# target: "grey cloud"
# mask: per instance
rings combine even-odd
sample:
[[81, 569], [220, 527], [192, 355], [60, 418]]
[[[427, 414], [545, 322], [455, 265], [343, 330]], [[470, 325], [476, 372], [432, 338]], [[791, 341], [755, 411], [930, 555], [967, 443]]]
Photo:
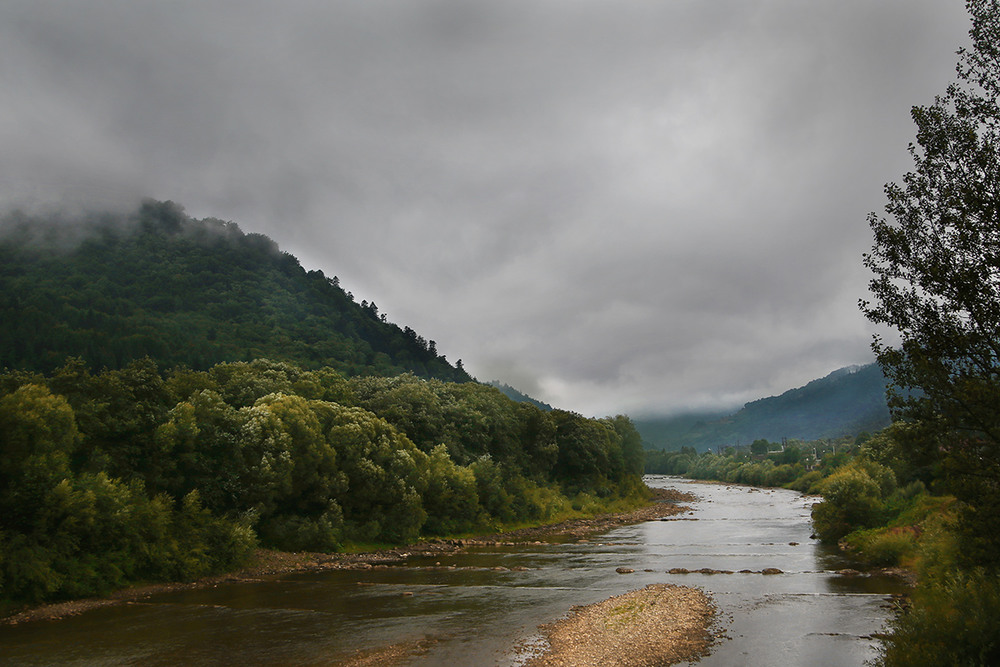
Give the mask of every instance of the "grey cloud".
[[842, 365], [867, 361], [870, 332], [856, 310], [866, 282], [859, 255], [871, 244], [864, 216], [882, 204], [881, 186], [908, 168], [909, 106], [930, 101], [950, 81], [956, 49], [965, 41], [966, 21], [960, 3], [904, 0], [805, 3], [789, 0], [694, 2], [527, 0], [481, 3], [434, 0], [265, 1], [13, 0], [0, 7], [0, 141], [0, 205], [49, 200], [120, 206], [141, 196], [175, 199], [193, 215], [225, 218], [271, 236], [311, 268], [321, 268], [400, 323], [411, 326], [484, 379], [498, 377], [557, 405], [589, 413], [665, 410], [745, 400], [787, 389]]

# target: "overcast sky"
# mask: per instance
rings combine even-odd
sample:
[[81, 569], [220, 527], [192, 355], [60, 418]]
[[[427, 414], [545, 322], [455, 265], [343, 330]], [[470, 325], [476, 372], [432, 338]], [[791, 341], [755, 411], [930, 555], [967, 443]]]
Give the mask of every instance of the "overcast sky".
[[119, 207], [146, 197], [175, 200], [193, 216], [235, 220], [244, 231], [266, 233], [309, 268], [336, 275], [357, 300], [374, 301], [392, 322], [413, 328], [482, 380], [499, 379], [554, 405], [588, 415], [666, 413], [694, 407], [729, 406], [788, 390], [845, 365], [871, 362], [871, 330], [857, 308], [869, 280], [860, 257], [872, 244], [865, 216], [884, 205], [882, 186], [910, 169], [911, 105], [930, 103], [953, 78], [956, 50], [967, 42], [968, 20], [959, 0], [341, 0], [289, 1], [4, 0], [0, 5], [0, 206]]

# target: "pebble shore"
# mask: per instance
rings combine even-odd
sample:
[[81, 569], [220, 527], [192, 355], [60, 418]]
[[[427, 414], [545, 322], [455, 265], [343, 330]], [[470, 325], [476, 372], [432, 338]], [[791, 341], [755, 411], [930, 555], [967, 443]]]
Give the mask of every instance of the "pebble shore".
[[701, 590], [669, 584], [652, 584], [644, 588], [613, 597], [598, 603], [574, 609], [571, 616], [542, 629], [546, 637], [549, 649], [525, 662], [526, 667], [658, 667], [696, 659], [706, 653], [712, 639], [709, 629], [714, 613], [712, 602]]

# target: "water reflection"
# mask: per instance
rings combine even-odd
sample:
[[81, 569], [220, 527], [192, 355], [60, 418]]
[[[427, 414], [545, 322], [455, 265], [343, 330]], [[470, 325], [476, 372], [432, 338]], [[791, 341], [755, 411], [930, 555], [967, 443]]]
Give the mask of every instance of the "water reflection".
[[[648, 483], [694, 491], [703, 499], [684, 520], [657, 521], [620, 528], [585, 542], [482, 547], [432, 560], [414, 557], [404, 567], [277, 576], [261, 581], [153, 596], [142, 603], [100, 609], [58, 622], [0, 628], [0, 665], [157, 665], [192, 664], [296, 665], [338, 664], [358, 651], [431, 637], [425, 653], [410, 658], [410, 665], [514, 665], [519, 658], [509, 649], [535, 635], [538, 625], [559, 618], [575, 605], [592, 603], [651, 583], [668, 582], [701, 587], [712, 594], [720, 612], [720, 627], [730, 639], [722, 639], [699, 665], [860, 665], [873, 654], [869, 636], [887, 619], [886, 596], [903, 588], [898, 582], [882, 577], [847, 577], [835, 572], [853, 565], [839, 552], [822, 547], [810, 538], [809, 510], [812, 500], [790, 491], [747, 489], [658, 477]], [[671, 568], [730, 570], [735, 574], [666, 574]], [[764, 568], [779, 568], [784, 574], [759, 575]], [[616, 574], [617, 567], [633, 568], [634, 574]]]

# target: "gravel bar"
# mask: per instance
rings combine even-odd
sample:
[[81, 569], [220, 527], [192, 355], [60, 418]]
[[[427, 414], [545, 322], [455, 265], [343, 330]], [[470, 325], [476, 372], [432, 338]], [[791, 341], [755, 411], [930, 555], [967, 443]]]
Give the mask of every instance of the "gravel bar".
[[712, 640], [709, 628], [714, 615], [714, 607], [709, 597], [699, 589], [660, 583], [613, 597], [598, 603], [573, 609], [569, 617], [541, 628], [547, 640], [547, 650], [528, 659], [524, 667], [658, 667], [696, 659], [705, 654]]

